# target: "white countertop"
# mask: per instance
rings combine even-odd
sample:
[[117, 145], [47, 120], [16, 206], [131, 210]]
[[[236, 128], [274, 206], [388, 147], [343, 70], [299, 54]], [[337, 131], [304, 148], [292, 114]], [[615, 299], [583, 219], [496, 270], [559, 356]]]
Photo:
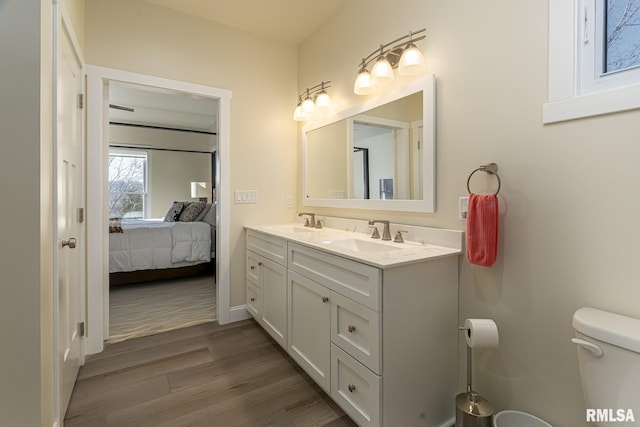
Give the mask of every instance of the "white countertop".
[[[304, 226], [298, 223], [285, 224], [245, 226], [244, 228], [279, 237], [295, 243], [322, 250], [329, 253], [350, 259], [383, 269], [450, 256], [462, 254], [462, 244], [455, 247], [440, 246], [424, 242], [406, 241], [402, 243], [396, 243], [379, 239], [373, 239], [365, 233], [328, 228], [318, 229]], [[462, 233], [454, 230], [430, 229], [426, 227], [419, 227], [428, 230], [435, 230], [440, 234], [444, 232], [459, 233], [458, 241], [462, 240]]]

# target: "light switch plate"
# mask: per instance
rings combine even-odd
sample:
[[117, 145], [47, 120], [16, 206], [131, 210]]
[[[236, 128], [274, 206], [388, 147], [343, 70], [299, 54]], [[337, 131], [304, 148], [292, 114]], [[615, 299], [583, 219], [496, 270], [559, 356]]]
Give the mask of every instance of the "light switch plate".
[[234, 202], [237, 204], [253, 204], [257, 203], [257, 190], [235, 190], [234, 195]]

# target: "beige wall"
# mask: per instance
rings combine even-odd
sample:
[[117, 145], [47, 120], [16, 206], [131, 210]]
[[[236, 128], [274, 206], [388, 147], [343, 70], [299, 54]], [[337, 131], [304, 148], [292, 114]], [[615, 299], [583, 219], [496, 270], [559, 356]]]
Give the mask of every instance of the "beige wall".
[[190, 182], [211, 181], [211, 154], [158, 151], [149, 150], [149, 210], [148, 217], [153, 218], [160, 218], [164, 217], [173, 201], [195, 201], [190, 195]]
[[[339, 16], [302, 44], [299, 50], [299, 89], [319, 80], [332, 80], [331, 95], [340, 110], [366, 99], [351, 93], [359, 60], [381, 44], [414, 30], [427, 27], [427, 39], [418, 43], [426, 55], [428, 71], [437, 75], [437, 213], [430, 215], [315, 209], [319, 212], [363, 218], [383, 215], [396, 222], [464, 230], [464, 223], [457, 219], [458, 197], [466, 195], [466, 178], [478, 165], [497, 162], [503, 186], [500, 193], [501, 217], [499, 259], [492, 269], [473, 267], [462, 260], [460, 270], [459, 322], [470, 316], [494, 318], [502, 336], [499, 350], [475, 352], [475, 388], [494, 403], [497, 410], [511, 408], [531, 412], [558, 426], [578, 426], [586, 424], [576, 353], [572, 342], [571, 316], [578, 307], [593, 306], [640, 318], [636, 250], [640, 229], [633, 223], [640, 215], [638, 192], [640, 147], [640, 111], [636, 111], [545, 126], [541, 122], [542, 105], [547, 100], [547, 2], [516, 2], [510, 1], [466, 2], [462, 8], [457, 2], [410, 0], [351, 0]], [[484, 191], [483, 176], [472, 179], [473, 190]], [[461, 391], [465, 370], [461, 363]]]
[[[258, 204], [230, 204], [230, 223], [221, 225], [230, 229], [230, 256], [231, 306], [244, 304], [244, 242], [243, 225], [273, 222], [287, 222], [293, 220], [294, 210], [285, 208], [285, 196], [297, 194], [296, 171], [296, 126], [291, 117], [297, 96], [297, 53], [295, 48], [276, 43], [197, 18], [179, 14], [164, 8], [138, 1], [122, 0], [94, 0], [85, 4], [86, 19], [85, 50], [87, 62], [91, 64], [232, 90], [231, 119], [230, 188], [243, 190], [254, 189], [258, 191]], [[220, 203], [233, 203], [230, 199]]]

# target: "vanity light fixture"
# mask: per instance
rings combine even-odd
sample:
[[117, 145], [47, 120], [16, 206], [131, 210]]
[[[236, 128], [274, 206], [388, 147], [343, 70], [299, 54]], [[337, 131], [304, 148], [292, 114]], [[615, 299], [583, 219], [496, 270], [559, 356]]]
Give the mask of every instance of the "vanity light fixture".
[[[398, 68], [398, 74], [407, 76], [419, 74], [425, 70], [424, 58], [420, 50], [416, 47], [415, 42], [422, 40], [427, 36], [423, 35], [413, 37], [418, 34], [424, 33], [427, 29], [422, 29], [417, 31], [411, 31], [406, 35], [396, 39], [386, 44], [382, 45], [377, 49], [366, 57], [362, 59], [359, 69], [358, 75], [354, 84], [354, 93], [360, 95], [367, 95], [375, 92], [376, 87], [392, 83], [395, 79], [393, 68]], [[375, 60], [370, 73], [367, 67]]]
[[297, 121], [304, 121], [309, 120], [312, 114], [316, 112], [326, 111], [331, 105], [331, 99], [325, 90], [330, 87], [331, 81], [323, 81], [321, 83], [306, 89], [303, 93], [298, 96], [298, 103], [293, 115], [293, 119]]

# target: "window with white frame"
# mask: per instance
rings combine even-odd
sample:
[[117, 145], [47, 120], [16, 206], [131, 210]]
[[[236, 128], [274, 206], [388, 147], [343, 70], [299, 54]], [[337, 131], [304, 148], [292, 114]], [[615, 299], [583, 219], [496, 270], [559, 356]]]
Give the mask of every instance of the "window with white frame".
[[109, 218], [145, 218], [147, 210], [147, 152], [142, 150], [116, 149], [110, 149], [108, 162], [109, 170]]
[[640, 0], [550, 0], [549, 5], [549, 101], [543, 108], [543, 121], [547, 123], [640, 108]]

